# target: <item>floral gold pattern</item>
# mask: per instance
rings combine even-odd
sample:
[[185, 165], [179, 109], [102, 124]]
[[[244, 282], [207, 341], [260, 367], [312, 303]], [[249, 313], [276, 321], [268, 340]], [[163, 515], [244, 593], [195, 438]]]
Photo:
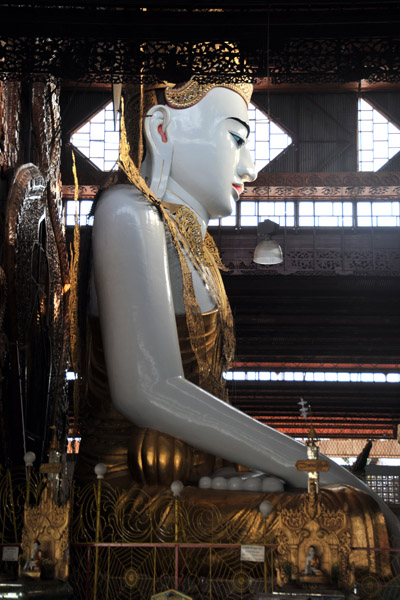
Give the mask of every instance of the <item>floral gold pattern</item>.
[[235, 83], [215, 83], [202, 84], [192, 78], [181, 87], [177, 88], [166, 88], [165, 95], [168, 105], [176, 109], [181, 109], [193, 106], [206, 96], [208, 92], [217, 87], [227, 88], [234, 91], [240, 95], [248, 106], [252, 94], [253, 88], [252, 84], [243, 82]]

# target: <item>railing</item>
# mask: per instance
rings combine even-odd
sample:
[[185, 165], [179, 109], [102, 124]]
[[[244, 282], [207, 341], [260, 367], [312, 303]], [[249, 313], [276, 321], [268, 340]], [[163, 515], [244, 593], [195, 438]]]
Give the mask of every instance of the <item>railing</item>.
[[172, 544], [167, 543], [129, 544], [74, 544], [71, 550], [71, 570], [76, 600], [113, 600], [119, 598], [126, 598], [138, 600], [147, 600], [154, 594], [173, 588], [179, 590], [193, 598], [231, 600], [244, 600], [253, 598], [255, 593], [270, 592], [274, 590], [273, 565], [274, 546], [266, 546], [265, 551], [265, 560], [261, 562], [243, 562], [240, 558], [241, 545], [235, 544]]

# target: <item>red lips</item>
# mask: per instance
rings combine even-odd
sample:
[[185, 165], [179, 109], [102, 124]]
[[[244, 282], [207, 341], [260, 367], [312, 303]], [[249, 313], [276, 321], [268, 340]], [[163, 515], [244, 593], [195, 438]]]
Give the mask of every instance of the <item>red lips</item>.
[[235, 188], [239, 195], [243, 192], [244, 188], [244, 186], [243, 185], [233, 184], [231, 185]]

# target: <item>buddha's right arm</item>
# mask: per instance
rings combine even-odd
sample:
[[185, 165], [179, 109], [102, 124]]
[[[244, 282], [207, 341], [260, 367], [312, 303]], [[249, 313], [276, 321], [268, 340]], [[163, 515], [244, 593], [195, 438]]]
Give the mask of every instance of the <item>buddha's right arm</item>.
[[304, 447], [283, 435], [265, 426], [186, 380], [183, 372], [172, 296], [164, 227], [156, 210], [131, 186], [115, 186], [103, 194], [96, 208], [93, 236], [93, 261], [95, 285], [109, 382], [113, 403], [118, 410], [137, 425], [156, 429], [169, 434], [205, 451], [254, 468], [279, 475], [296, 485], [304, 486], [306, 477], [291, 468], [301, 451], [304, 456]]

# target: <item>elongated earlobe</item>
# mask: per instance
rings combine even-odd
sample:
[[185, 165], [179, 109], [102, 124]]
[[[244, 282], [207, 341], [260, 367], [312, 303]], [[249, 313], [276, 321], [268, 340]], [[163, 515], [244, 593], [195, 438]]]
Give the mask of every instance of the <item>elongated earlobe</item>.
[[144, 128], [146, 139], [147, 150], [149, 151], [151, 162], [148, 185], [155, 195], [162, 200], [166, 190], [169, 177], [172, 159], [173, 147], [168, 137], [167, 131], [171, 115], [169, 107], [162, 105], [156, 105], [146, 114]]

